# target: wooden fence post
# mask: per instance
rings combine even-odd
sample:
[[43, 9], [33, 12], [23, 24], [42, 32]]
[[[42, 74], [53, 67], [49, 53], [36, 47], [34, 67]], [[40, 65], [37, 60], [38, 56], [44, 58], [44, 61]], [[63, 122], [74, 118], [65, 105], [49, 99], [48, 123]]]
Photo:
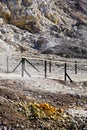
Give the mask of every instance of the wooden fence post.
[[25, 58], [22, 58], [21, 63], [22, 61], [22, 78], [24, 76], [25, 66]]
[[77, 74], [77, 61], [75, 61], [75, 74]]
[[47, 76], [47, 61], [45, 61], [45, 79]]
[[66, 78], [68, 78], [69, 79], [71, 83], [73, 83], [72, 79], [70, 77], [67, 73], [67, 64], [65, 62], [64, 69], [64, 79], [66, 83]]
[[66, 77], [67, 69], [66, 71], [67, 67], [67, 64], [65, 62], [64, 67], [64, 79], [66, 82]]

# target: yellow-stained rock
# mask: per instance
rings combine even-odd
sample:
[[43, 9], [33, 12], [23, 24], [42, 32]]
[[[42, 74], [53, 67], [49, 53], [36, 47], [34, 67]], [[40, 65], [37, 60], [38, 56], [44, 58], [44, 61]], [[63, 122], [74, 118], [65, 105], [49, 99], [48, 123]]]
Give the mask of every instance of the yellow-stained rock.
[[59, 20], [57, 14], [52, 13], [49, 13], [45, 14], [46, 19], [47, 18], [55, 24], [57, 25], [59, 22]]
[[25, 15], [18, 17], [14, 17], [13, 20], [12, 18], [10, 22], [17, 26], [21, 28], [24, 28], [28, 30], [33, 33], [39, 32], [40, 31], [40, 27], [38, 26], [39, 24], [38, 20], [39, 22], [39, 20], [37, 16], [32, 15], [24, 16]]
[[61, 113], [63, 113], [65, 111], [61, 108], [60, 108], [57, 110]]
[[7, 20], [11, 17], [11, 13], [7, 6], [8, 5], [0, 4], [0, 16]]

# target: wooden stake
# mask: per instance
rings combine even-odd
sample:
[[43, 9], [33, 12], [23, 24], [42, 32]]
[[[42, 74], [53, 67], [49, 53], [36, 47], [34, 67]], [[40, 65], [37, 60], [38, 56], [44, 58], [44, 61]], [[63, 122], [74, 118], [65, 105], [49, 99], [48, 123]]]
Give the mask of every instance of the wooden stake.
[[67, 69], [66, 71], [67, 65], [65, 62], [64, 67], [64, 79], [66, 82], [66, 77]]
[[47, 76], [47, 61], [45, 61], [45, 79]]
[[77, 74], [77, 61], [75, 61], [75, 74]]
[[25, 64], [25, 58], [22, 58], [22, 62], [21, 60], [22, 64], [22, 78], [24, 76]]

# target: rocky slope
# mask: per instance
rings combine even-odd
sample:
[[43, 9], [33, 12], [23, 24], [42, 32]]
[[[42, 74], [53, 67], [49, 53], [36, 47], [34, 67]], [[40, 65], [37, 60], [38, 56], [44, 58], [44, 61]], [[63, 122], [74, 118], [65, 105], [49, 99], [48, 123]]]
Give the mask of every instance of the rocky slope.
[[60, 55], [66, 57], [82, 57], [87, 58], [87, 1], [85, 0], [52, 0], [54, 1], [48, 0], [45, 1], [43, 0], [0, 0], [0, 42], [1, 46], [0, 47], [2, 52], [2, 48], [5, 52], [7, 50], [6, 48], [8, 47], [5, 46], [9, 46], [10, 52], [15, 49], [16, 51], [20, 50], [21, 52], [25, 51], [34, 53], [38, 53], [38, 51], [41, 53], [50, 53]]

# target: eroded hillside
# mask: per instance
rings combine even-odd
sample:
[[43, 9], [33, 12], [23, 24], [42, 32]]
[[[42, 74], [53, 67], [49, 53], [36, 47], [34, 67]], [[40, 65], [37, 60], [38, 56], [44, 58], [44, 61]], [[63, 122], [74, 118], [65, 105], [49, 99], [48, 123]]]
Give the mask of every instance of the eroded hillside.
[[0, 0], [0, 40], [1, 46], [4, 44], [9, 45], [7, 44], [12, 45], [17, 48], [16, 51], [18, 50], [32, 52], [33, 54], [33, 51], [37, 53], [38, 53], [37, 50], [42, 53], [52, 53], [67, 57], [82, 57], [87, 58], [87, 1], [85, 0], [52, 0], [54, 1], [48, 0], [45, 1], [43, 0]]

